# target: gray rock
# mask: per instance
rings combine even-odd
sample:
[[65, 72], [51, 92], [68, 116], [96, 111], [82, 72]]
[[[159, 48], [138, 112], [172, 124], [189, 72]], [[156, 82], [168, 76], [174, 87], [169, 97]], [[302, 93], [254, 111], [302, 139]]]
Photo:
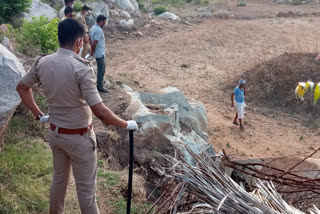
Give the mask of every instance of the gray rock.
[[174, 14], [169, 12], [165, 12], [157, 16], [160, 18], [172, 20], [180, 21], [180, 18]]
[[99, 15], [103, 15], [109, 19], [110, 15], [108, 5], [107, 5], [104, 3], [98, 2], [94, 2], [92, 6], [93, 11], [92, 11], [90, 16], [86, 17], [86, 21], [89, 28], [90, 28], [96, 23], [96, 19]]
[[191, 108], [186, 110], [184, 109], [180, 110], [179, 117], [180, 115], [179, 121], [186, 126], [193, 130], [200, 136], [205, 140], [208, 141], [208, 136], [207, 131], [208, 123], [207, 114], [204, 105], [201, 103], [191, 103]]
[[110, 12], [111, 16], [115, 16], [120, 17], [120, 13], [116, 10], [110, 10]]
[[56, 11], [51, 7], [47, 4], [44, 3], [39, 0], [33, 0], [32, 5], [28, 13], [24, 13], [24, 19], [31, 21], [32, 19], [32, 17], [38, 17], [43, 16], [49, 18], [49, 20], [51, 20], [57, 17]]
[[8, 123], [20, 101], [21, 101], [18, 94], [15, 89], [22, 76], [26, 74], [22, 64], [19, 61], [8, 49], [1, 45], [0, 46], [0, 83], [1, 87], [0, 92], [0, 149], [4, 142], [4, 136], [7, 129]]
[[202, 17], [212, 17], [213, 15], [213, 13], [209, 11], [206, 11], [202, 13], [201, 16]]
[[221, 9], [213, 13], [213, 16], [219, 18], [229, 18], [230, 16], [230, 12], [227, 10]]
[[60, 9], [59, 13], [59, 17], [61, 20], [64, 16], [64, 11], [66, 7], [64, 5], [64, 7]]
[[213, 10], [213, 8], [211, 7], [202, 7], [195, 9], [200, 12], [208, 12], [206, 11], [212, 12]]
[[116, 0], [115, 3], [117, 6], [118, 7], [122, 10], [133, 11], [139, 11], [139, 6], [136, 0]]
[[160, 90], [160, 94], [145, 93], [141, 93], [140, 95], [141, 101], [145, 103], [158, 104], [164, 104], [166, 108], [174, 104], [178, 105], [180, 109], [188, 109], [191, 107], [189, 102], [182, 92], [176, 88], [174, 87], [167, 87], [167, 88]]
[[136, 27], [133, 19], [128, 19], [130, 20], [121, 20], [119, 23], [120, 28], [124, 30], [130, 31], [136, 29]]
[[121, 17], [128, 18], [128, 19], [132, 17], [131, 16], [128, 12], [121, 10], [120, 13], [119, 13]]
[[11, 42], [5, 35], [3, 38], [3, 40], [1, 44], [9, 50], [12, 51], [14, 50]]
[[141, 32], [139, 30], [136, 34], [137, 36], [142, 37], [145, 35]]
[[208, 123], [206, 111], [202, 103], [190, 103], [181, 91], [173, 87], [169, 87], [161, 90], [159, 94], [143, 93], [134, 92], [128, 87], [126, 87], [126, 92], [131, 95], [132, 100], [127, 110], [128, 115], [133, 115], [133, 119], [142, 124], [143, 126], [139, 133], [143, 135], [149, 133], [150, 129], [154, 129], [156, 127], [160, 129], [162, 134], [171, 142], [171, 146], [175, 147], [184, 156], [185, 160], [191, 163], [192, 158], [185, 148], [185, 144], [192, 149], [195, 153], [199, 154], [200, 152], [209, 151], [212, 156], [214, 154], [213, 149], [207, 150], [208, 146], [208, 138], [207, 129]]
[[181, 91], [174, 87], [170, 87], [160, 90], [161, 94], [141, 93], [140, 98], [143, 103], [158, 104], [164, 105], [164, 108], [168, 108], [173, 105], [178, 105], [179, 121], [191, 129], [195, 130], [195, 132], [206, 139], [208, 135], [204, 133], [206, 133], [208, 124], [207, 115], [204, 105], [201, 103], [190, 103]]

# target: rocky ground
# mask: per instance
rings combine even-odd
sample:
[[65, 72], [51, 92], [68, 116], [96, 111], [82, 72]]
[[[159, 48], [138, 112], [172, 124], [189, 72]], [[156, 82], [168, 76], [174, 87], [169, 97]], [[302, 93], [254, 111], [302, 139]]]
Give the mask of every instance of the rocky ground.
[[[265, 88], [269, 83], [252, 74], [256, 69], [265, 76], [270, 68], [276, 70], [277, 87], [286, 84], [284, 97], [294, 96], [296, 81], [305, 81], [309, 79], [296, 79], [305, 77], [311, 68], [313, 77], [317, 76], [317, 64], [311, 60], [319, 50], [320, 19], [319, 17], [320, 5], [312, 2], [298, 6], [287, 4], [279, 4], [270, 0], [254, 0], [247, 2], [247, 7], [237, 7], [235, 1], [227, 0], [223, 1], [213, 1], [206, 7], [192, 4], [180, 7], [170, 7], [170, 11], [180, 16], [181, 21], [170, 21], [144, 14], [134, 16], [135, 24], [134, 29], [126, 29], [119, 27], [120, 16], [115, 15], [115, 8], [110, 8], [111, 17], [116, 21], [110, 23], [106, 30], [107, 42], [107, 77], [112, 86], [109, 94], [103, 95], [104, 103], [119, 115], [127, 119], [131, 116], [123, 113], [131, 98], [120, 88], [125, 84], [140, 92], [156, 92], [168, 86], [178, 87], [191, 100], [203, 102], [208, 114], [208, 128], [209, 140], [217, 153], [223, 149], [228, 153], [239, 159], [269, 157], [275, 158], [285, 156], [302, 156], [315, 150], [320, 139], [320, 131], [317, 119], [309, 120], [314, 115], [306, 113], [306, 107], [287, 108], [279, 98], [271, 105], [263, 103], [265, 94], [259, 94], [259, 86]], [[126, 170], [126, 165], [123, 161], [102, 152], [101, 156], [98, 194], [102, 213], [112, 213], [109, 208], [119, 205], [104, 201], [121, 192], [125, 199], [126, 172], [113, 173], [107, 170], [114, 169]], [[231, 89], [236, 86], [238, 79], [244, 75], [248, 81], [247, 113], [245, 120], [245, 131], [240, 131], [238, 127], [231, 125], [234, 113], [230, 106]], [[104, 140], [105, 130], [109, 139], [113, 144], [106, 145], [100, 142], [100, 149], [118, 154], [120, 137], [128, 137], [111, 129], [107, 130], [96, 119], [95, 126], [98, 138]], [[72, 180], [67, 203], [69, 213], [77, 213], [77, 202], [74, 184]], [[139, 186], [134, 199], [138, 201], [146, 197], [145, 184], [144, 178], [137, 176], [135, 186]], [[276, 62], [282, 54], [307, 53], [284, 60], [280, 67]], [[30, 67], [32, 59], [25, 58], [25, 68]], [[303, 70], [305, 75], [292, 77], [287, 76], [297, 74]], [[109, 182], [114, 179], [118, 181], [114, 188]], [[300, 63], [305, 63], [301, 70], [295, 69]], [[291, 102], [290, 105], [302, 105], [298, 102]], [[122, 148], [121, 152], [128, 152]], [[277, 82], [283, 78], [283, 82]], [[271, 65], [267, 64], [270, 59]]]
[[[164, 23], [159, 23], [152, 36], [146, 36], [115, 41], [109, 37], [107, 44], [107, 75], [119, 81], [123, 82], [140, 91], [156, 91], [161, 88], [173, 85], [180, 89], [191, 99], [199, 100], [204, 103], [208, 112], [210, 139], [216, 150], [226, 149], [230, 153], [240, 158], [257, 157], [277, 157], [285, 155], [302, 154], [316, 148], [319, 137], [319, 129], [310, 129], [302, 124], [295, 115], [268, 108], [258, 108], [252, 103], [248, 102], [246, 121], [246, 132], [240, 132], [231, 122], [234, 115], [233, 111], [230, 107], [230, 99], [231, 91], [226, 91], [225, 87], [236, 83], [238, 78], [253, 66], [286, 53], [314, 53], [318, 51], [319, 18], [315, 17], [285, 18], [275, 18], [256, 19], [256, 14], [249, 4], [265, 9], [269, 16], [276, 14], [280, 8], [284, 11], [298, 10], [305, 11], [317, 11], [318, 5], [306, 5], [295, 7], [288, 5], [280, 5], [264, 1], [254, 1], [249, 3], [247, 7], [237, 8], [241, 13], [245, 13], [252, 18], [248, 20], [208, 18], [195, 25], [173, 24], [169, 22], [172, 30], [168, 32]], [[292, 93], [294, 97], [294, 83]], [[248, 93], [250, 97], [250, 87]]]

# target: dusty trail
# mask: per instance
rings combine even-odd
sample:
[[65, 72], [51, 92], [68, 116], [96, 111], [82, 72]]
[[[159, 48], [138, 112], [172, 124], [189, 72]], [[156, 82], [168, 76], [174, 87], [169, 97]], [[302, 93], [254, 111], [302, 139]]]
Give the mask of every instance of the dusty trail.
[[259, 63], [287, 52], [317, 52], [319, 46], [320, 18], [295, 18], [284, 19], [228, 20], [209, 19], [200, 24], [192, 26], [178, 24], [174, 31], [169, 31], [155, 37], [145, 37], [114, 42], [108, 41], [108, 49], [107, 74], [115, 80], [122, 81], [139, 91], [154, 91], [167, 86], [174, 86], [182, 90], [189, 98], [198, 100], [204, 103], [208, 112], [210, 141], [214, 144], [215, 150], [219, 151], [223, 148], [230, 153], [244, 157], [276, 157], [284, 155], [299, 154], [307, 152], [316, 147], [320, 139], [320, 130], [309, 130], [291, 117], [280, 112], [272, 114], [249, 105], [246, 121], [247, 128], [245, 132], [241, 132], [231, 124], [233, 115], [229, 101], [231, 91], [226, 93], [223, 89], [227, 85], [235, 83], [240, 75], [255, 64]]

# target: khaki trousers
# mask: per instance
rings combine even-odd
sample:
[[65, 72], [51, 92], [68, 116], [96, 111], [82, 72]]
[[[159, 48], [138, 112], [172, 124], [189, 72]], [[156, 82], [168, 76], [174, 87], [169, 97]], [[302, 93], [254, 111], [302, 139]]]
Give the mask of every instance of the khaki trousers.
[[49, 143], [52, 150], [53, 158], [53, 178], [50, 191], [50, 214], [61, 214], [64, 212], [65, 200], [68, 182], [70, 177], [71, 166], [72, 166], [73, 174], [75, 179], [78, 198], [80, 206], [81, 214], [99, 214], [96, 199], [96, 178], [97, 164], [96, 141], [95, 133], [92, 130], [83, 136], [79, 135], [70, 135], [58, 134], [57, 129], [55, 131], [49, 130]]

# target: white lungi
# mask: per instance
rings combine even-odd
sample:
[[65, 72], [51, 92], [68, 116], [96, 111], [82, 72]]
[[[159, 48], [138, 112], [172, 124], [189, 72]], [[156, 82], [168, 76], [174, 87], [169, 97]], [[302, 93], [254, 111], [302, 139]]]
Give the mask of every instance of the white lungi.
[[244, 101], [243, 103], [240, 103], [236, 102], [235, 108], [236, 107], [235, 109], [238, 114], [238, 119], [243, 119], [244, 117], [244, 112], [245, 114], [244, 107], [245, 109], [245, 105]]

